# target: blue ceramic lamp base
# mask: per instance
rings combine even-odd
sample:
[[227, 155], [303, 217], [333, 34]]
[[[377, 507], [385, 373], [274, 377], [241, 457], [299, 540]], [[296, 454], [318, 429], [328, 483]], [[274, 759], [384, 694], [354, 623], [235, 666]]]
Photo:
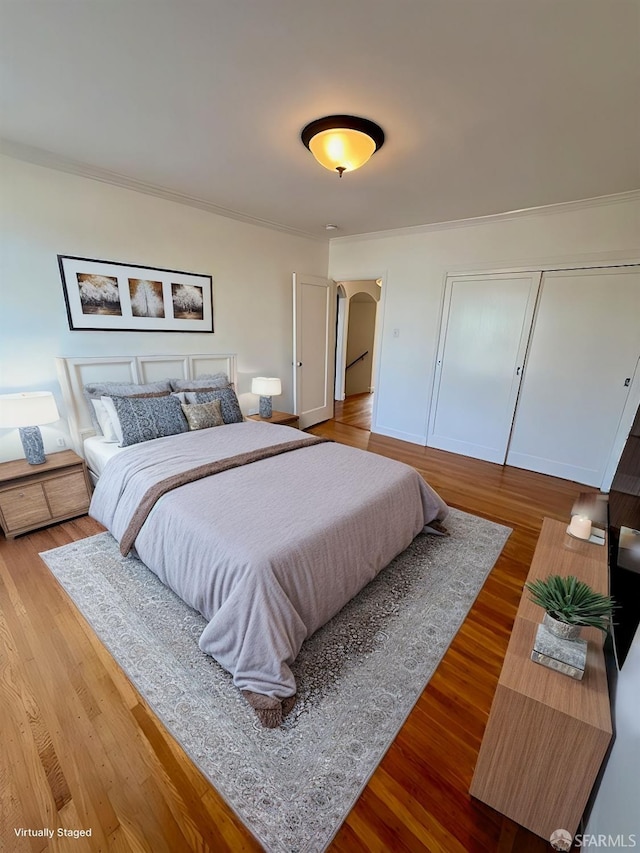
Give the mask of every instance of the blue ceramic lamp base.
[[272, 398], [269, 396], [260, 396], [259, 401], [259, 413], [260, 417], [264, 419], [268, 419], [272, 417]]
[[44, 447], [41, 432], [38, 426], [19, 427], [19, 432], [26, 459], [29, 464], [34, 465], [45, 463], [45, 458]]

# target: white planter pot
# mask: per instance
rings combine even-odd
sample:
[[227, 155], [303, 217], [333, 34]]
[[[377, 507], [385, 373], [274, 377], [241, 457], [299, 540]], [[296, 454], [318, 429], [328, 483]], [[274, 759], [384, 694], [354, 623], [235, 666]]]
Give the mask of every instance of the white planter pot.
[[575, 640], [579, 638], [581, 630], [581, 626], [572, 625], [556, 619], [546, 612], [542, 623], [550, 633], [559, 638], [570, 640]]

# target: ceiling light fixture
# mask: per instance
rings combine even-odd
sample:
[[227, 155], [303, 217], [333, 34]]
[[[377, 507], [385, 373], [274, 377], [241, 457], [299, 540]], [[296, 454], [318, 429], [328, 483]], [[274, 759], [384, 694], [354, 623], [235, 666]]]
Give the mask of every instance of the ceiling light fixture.
[[332, 171], [338, 171], [340, 178], [345, 171], [351, 171], [363, 166], [384, 143], [385, 137], [384, 131], [376, 124], [368, 119], [345, 115], [332, 115], [312, 121], [301, 131], [301, 140], [321, 165]]

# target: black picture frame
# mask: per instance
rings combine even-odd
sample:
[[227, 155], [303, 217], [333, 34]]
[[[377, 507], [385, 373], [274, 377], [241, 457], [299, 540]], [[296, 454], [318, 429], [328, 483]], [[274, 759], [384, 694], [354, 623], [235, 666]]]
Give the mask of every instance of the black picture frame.
[[110, 331], [214, 333], [213, 276], [134, 264], [58, 254], [58, 260], [69, 326], [71, 331]]

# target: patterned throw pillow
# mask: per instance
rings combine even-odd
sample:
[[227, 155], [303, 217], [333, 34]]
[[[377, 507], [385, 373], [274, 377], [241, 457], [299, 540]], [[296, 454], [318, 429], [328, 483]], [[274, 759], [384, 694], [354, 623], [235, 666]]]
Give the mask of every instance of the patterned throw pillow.
[[139, 396], [151, 394], [160, 394], [165, 395], [171, 393], [171, 384], [169, 379], [145, 384], [114, 381], [86, 383], [83, 387], [83, 392], [88, 405], [93, 427], [97, 435], [102, 435], [103, 432], [91, 400], [98, 400], [103, 396]]
[[221, 411], [221, 400], [216, 400], [210, 402], [188, 405], [190, 404], [182, 404], [182, 410], [188, 422], [190, 430], [196, 430], [224, 425], [224, 422]]
[[219, 400], [221, 404], [221, 410], [223, 419], [225, 424], [242, 422], [244, 420], [234, 388], [232, 384], [228, 384], [227, 386], [206, 391], [195, 392], [195, 403], [204, 403]]
[[173, 391], [185, 391], [210, 390], [214, 388], [227, 386], [229, 383], [229, 379], [226, 373], [221, 372], [214, 374], [209, 374], [202, 375], [193, 380], [171, 380], [171, 386]]
[[161, 437], [168, 436], [188, 431], [188, 425], [182, 410], [180, 402], [176, 397], [170, 395], [156, 398], [112, 397], [113, 402], [119, 421], [123, 438], [120, 446], [124, 447]]

